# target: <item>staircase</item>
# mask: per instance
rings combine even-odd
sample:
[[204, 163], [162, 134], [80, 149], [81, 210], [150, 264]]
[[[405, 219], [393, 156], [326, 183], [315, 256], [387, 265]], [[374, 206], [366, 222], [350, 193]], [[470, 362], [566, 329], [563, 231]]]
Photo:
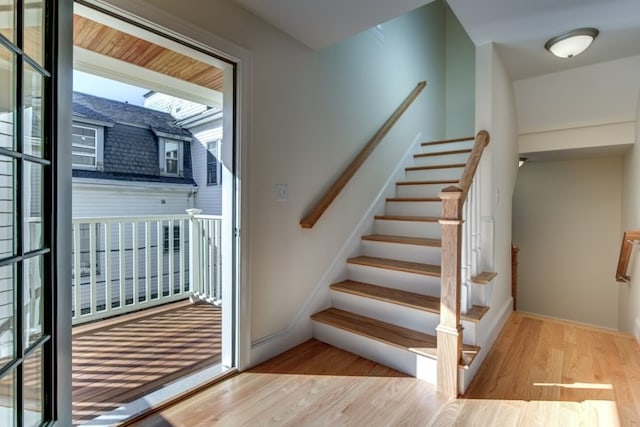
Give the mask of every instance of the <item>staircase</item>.
[[[440, 324], [441, 264], [441, 232], [442, 202], [439, 195], [443, 188], [459, 183], [474, 146], [474, 137], [461, 139], [423, 143], [413, 156], [413, 165], [405, 168], [405, 180], [396, 183], [395, 197], [386, 199], [385, 213], [374, 217], [372, 233], [362, 236], [360, 255], [347, 260], [348, 279], [331, 285], [332, 307], [312, 315], [314, 338], [436, 384], [437, 378], [437, 350], [436, 327]], [[478, 305], [462, 304], [461, 324], [463, 328], [462, 351], [458, 368], [458, 392], [463, 392], [475, 369], [468, 373], [479, 351], [479, 332], [483, 326], [483, 316], [487, 313], [485, 287], [490, 285], [495, 274], [484, 272], [468, 282], [470, 295], [464, 297]]]

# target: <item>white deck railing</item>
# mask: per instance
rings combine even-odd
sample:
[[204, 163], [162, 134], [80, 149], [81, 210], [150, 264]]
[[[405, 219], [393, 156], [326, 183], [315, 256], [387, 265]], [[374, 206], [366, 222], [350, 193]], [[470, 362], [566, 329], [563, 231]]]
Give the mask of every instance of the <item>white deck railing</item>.
[[72, 307], [73, 325], [131, 312], [195, 296], [199, 300], [220, 302], [220, 217], [188, 215], [88, 218], [73, 218], [72, 281]]
[[461, 311], [464, 315], [472, 306], [470, 283], [472, 278], [478, 274], [479, 264], [481, 254], [480, 227], [481, 212], [480, 211], [480, 187], [481, 165], [479, 165], [465, 201], [463, 208], [462, 239], [461, 262]]

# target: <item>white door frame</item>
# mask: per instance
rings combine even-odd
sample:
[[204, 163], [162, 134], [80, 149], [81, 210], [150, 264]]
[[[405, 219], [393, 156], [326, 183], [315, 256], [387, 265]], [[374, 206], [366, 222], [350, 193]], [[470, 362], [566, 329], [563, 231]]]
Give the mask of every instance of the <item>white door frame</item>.
[[[234, 262], [225, 264], [223, 272], [223, 284], [232, 279], [235, 286], [223, 288], [223, 346], [222, 363], [228, 366], [234, 366], [243, 371], [250, 366], [251, 330], [251, 306], [249, 284], [249, 211], [248, 206], [249, 196], [248, 181], [249, 123], [252, 64], [250, 52], [220, 37], [196, 27], [144, 1], [120, 0], [77, 0], [81, 4], [93, 5], [113, 15], [156, 31], [158, 39], [153, 41], [175, 50], [190, 48], [190, 55], [224, 70], [224, 82], [223, 110], [224, 130], [233, 128], [233, 132], [224, 132], [222, 159], [224, 165], [222, 183], [235, 183], [223, 187], [223, 229], [236, 231], [224, 234], [222, 247], [235, 248], [230, 255]], [[235, 74], [235, 86], [226, 84]], [[232, 331], [234, 322], [236, 326], [234, 335]], [[235, 100], [235, 104], [225, 100]], [[234, 63], [235, 68], [228, 63]]]

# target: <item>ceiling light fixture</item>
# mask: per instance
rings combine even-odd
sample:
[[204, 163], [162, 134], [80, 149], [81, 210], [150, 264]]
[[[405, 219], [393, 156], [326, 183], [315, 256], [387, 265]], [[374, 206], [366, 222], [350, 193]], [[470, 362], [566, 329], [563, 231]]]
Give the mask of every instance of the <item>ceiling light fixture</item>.
[[564, 33], [552, 38], [545, 43], [545, 48], [554, 55], [561, 58], [570, 58], [576, 56], [585, 51], [599, 34], [599, 30], [595, 28], [586, 27], [572, 30]]

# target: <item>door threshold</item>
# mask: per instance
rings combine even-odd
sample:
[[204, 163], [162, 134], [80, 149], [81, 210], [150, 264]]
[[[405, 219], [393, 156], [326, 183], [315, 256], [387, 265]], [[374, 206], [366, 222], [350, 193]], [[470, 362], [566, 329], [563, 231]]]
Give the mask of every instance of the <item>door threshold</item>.
[[81, 425], [96, 427], [127, 426], [156, 412], [183, 400], [200, 391], [212, 385], [238, 373], [237, 368], [231, 368], [221, 364], [217, 364], [201, 370], [168, 384], [160, 389], [146, 395], [116, 409], [86, 422]]

